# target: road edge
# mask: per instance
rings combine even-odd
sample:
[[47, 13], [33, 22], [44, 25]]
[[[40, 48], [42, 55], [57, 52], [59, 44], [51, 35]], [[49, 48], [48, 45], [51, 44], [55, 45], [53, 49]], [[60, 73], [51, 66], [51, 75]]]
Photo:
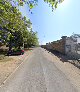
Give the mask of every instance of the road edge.
[[[24, 62], [26, 60], [30, 57], [30, 53], [27, 55], [26, 56], [28, 57], [24, 57], [23, 62], [22, 62], [11, 72], [5, 80], [1, 83], [0, 88], [7, 82], [10, 78], [18, 69]], [[33, 49], [31, 53], [35, 50]]]

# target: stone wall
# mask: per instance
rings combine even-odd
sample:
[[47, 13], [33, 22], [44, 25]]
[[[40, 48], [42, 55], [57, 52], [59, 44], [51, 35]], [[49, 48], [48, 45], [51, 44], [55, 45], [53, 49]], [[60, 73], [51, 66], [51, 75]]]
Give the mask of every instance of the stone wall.
[[65, 40], [63, 39], [59, 40], [55, 41], [57, 42], [53, 42], [52, 47], [53, 45], [53, 50], [55, 50], [63, 54], [65, 54]]
[[59, 52], [63, 54], [65, 54], [65, 44], [66, 36], [63, 36], [62, 39], [49, 43], [46, 43], [46, 45], [41, 46], [49, 50], [54, 50]]

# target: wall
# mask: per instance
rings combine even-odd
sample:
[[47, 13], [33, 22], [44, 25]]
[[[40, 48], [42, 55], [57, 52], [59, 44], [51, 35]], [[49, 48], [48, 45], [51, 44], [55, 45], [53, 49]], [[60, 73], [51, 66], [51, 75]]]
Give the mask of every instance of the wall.
[[46, 49], [51, 50], [53, 49], [52, 44], [53, 43], [47, 43], [46, 45]]
[[54, 41], [52, 45], [53, 49], [54, 50], [55, 50], [63, 54], [65, 54], [65, 41], [66, 37], [64, 37], [66, 36], [62, 37], [62, 39], [55, 41]]
[[60, 40], [54, 41], [50, 43], [48, 43], [44, 46], [43, 47], [49, 50], [54, 50], [59, 52], [63, 54], [65, 54], [72, 59], [74, 58], [75, 59], [79, 59], [80, 57], [80, 43], [77, 42], [80, 42], [80, 39], [76, 40], [71, 38], [72, 37], [62, 36], [62, 38]]

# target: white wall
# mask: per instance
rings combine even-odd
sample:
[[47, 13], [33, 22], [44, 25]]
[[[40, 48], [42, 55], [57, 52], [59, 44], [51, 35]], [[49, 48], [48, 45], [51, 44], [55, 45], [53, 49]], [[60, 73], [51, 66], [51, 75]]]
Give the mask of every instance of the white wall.
[[80, 43], [80, 38], [77, 38], [77, 43]]
[[71, 38], [67, 38], [66, 41], [65, 47], [65, 51], [66, 55], [68, 53], [76, 53], [76, 42], [74, 42]]

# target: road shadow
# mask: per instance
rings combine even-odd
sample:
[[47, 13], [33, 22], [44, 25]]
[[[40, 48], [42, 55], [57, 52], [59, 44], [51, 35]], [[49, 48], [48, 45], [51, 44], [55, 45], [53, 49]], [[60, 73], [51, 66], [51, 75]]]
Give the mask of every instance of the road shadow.
[[72, 64], [76, 67], [80, 69], [80, 61], [75, 59], [71, 59], [66, 55], [54, 50], [44, 49], [48, 51], [48, 54], [50, 52], [59, 58], [61, 62], [62, 60], [63, 64], [64, 62], [68, 62]]

